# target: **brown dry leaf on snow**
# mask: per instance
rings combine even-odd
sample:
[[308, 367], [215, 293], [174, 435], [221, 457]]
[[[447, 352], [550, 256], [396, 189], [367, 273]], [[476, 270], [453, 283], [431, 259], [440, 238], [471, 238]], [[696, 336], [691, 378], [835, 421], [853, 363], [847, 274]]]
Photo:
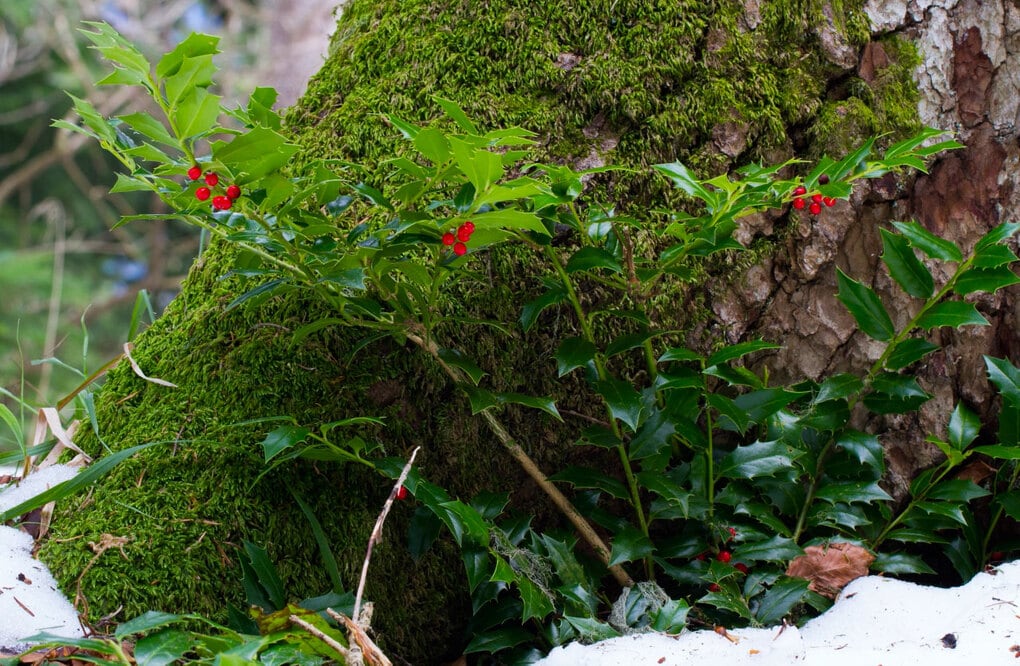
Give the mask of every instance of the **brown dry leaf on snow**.
[[831, 543], [827, 547], [811, 546], [805, 548], [805, 554], [791, 561], [786, 572], [787, 576], [804, 578], [810, 581], [809, 589], [830, 598], [834, 598], [844, 586], [854, 579], [867, 575], [869, 567], [875, 557], [862, 547], [846, 543]]

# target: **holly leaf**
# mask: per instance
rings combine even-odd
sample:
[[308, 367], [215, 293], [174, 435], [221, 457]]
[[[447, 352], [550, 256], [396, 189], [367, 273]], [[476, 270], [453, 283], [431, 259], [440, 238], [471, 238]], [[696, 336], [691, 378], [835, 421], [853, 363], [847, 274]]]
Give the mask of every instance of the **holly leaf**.
[[893, 278], [908, 294], [917, 298], [929, 298], [934, 291], [934, 280], [929, 270], [917, 259], [912, 248], [904, 236], [893, 234], [884, 229], [880, 229], [884, 250], [881, 257]]
[[919, 319], [917, 325], [924, 330], [940, 327], [951, 327], [956, 328], [967, 325], [978, 325], [985, 326], [990, 324], [976, 309], [972, 303], [961, 301], [947, 301], [935, 305]]
[[892, 340], [895, 334], [895, 329], [889, 315], [875, 292], [870, 288], [856, 281], [837, 269], [838, 298], [850, 312], [863, 332], [876, 340], [885, 341]]

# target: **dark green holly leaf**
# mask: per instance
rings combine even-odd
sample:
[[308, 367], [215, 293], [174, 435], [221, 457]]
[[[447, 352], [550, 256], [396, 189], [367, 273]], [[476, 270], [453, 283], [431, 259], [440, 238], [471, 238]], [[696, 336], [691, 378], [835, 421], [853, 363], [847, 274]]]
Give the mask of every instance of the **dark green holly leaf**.
[[637, 430], [644, 407], [641, 395], [630, 382], [612, 379], [596, 382], [595, 387], [609, 409], [612, 417], [623, 422], [633, 431]]
[[734, 554], [739, 560], [746, 563], [756, 561], [787, 561], [802, 555], [803, 551], [792, 539], [781, 536], [774, 536], [767, 540], [748, 543], [741, 543]]
[[542, 310], [553, 305], [559, 304], [565, 300], [567, 295], [561, 284], [552, 284], [543, 294], [523, 307], [519, 320], [524, 331], [529, 331], [533, 326]]
[[626, 334], [618, 337], [611, 341], [607, 346], [605, 352], [606, 357], [609, 358], [619, 354], [642, 346], [647, 341], [658, 335], [650, 331], [642, 331], [636, 333]]
[[993, 268], [1004, 267], [1018, 260], [1017, 256], [1009, 247], [999, 244], [986, 246], [973, 256], [972, 267], [980, 269], [989, 269]]
[[640, 460], [669, 450], [671, 446], [671, 439], [675, 431], [675, 425], [664, 412], [656, 408], [648, 416], [630, 443], [629, 450], [629, 459], [634, 460]]
[[960, 451], [965, 450], [978, 436], [981, 426], [980, 418], [961, 403], [957, 404], [951, 415], [947, 430], [949, 444]]
[[448, 348], [444, 348], [439, 350], [438, 354], [441, 360], [447, 364], [457, 368], [464, 372], [470, 379], [473, 384], [477, 386], [482, 377], [488, 374], [474, 363], [475, 362], [460, 351], [456, 349]]
[[167, 666], [177, 663], [186, 663], [184, 656], [195, 649], [196, 637], [190, 632], [179, 630], [163, 630], [138, 639], [134, 646], [133, 655], [135, 662], [149, 666]]
[[883, 245], [883, 253], [881, 257], [888, 269], [890, 274], [905, 292], [912, 296], [922, 299], [930, 297], [934, 291], [934, 280], [929, 270], [917, 259], [912, 248], [904, 236], [893, 234], [884, 229], [880, 229]]
[[734, 401], [727, 397], [719, 394], [709, 394], [706, 399], [709, 405], [719, 412], [720, 418], [720, 425], [742, 433], [746, 431], [750, 421], [745, 411], [737, 406]]
[[814, 402], [819, 403], [831, 400], [839, 400], [847, 398], [859, 392], [863, 387], [863, 382], [855, 375], [847, 373], [841, 373], [828, 378], [822, 382], [815, 397]]
[[612, 431], [609, 427], [599, 425], [595, 425], [589, 427], [582, 431], [581, 438], [577, 443], [591, 445], [603, 448], [614, 448], [622, 443], [620, 439]]
[[722, 364], [737, 359], [754, 352], [773, 349], [780, 349], [781, 345], [761, 340], [755, 340], [727, 346], [711, 355], [706, 362], [707, 367]]
[[726, 364], [709, 366], [702, 373], [708, 376], [713, 376], [722, 379], [732, 386], [746, 386], [757, 389], [763, 387], [764, 385], [761, 379], [751, 371], [744, 367], [740, 366], [731, 366]]
[[934, 531], [922, 528], [903, 528], [894, 530], [888, 534], [886, 539], [906, 543], [948, 543], [948, 539], [939, 535]]
[[781, 388], [765, 388], [739, 395], [734, 399], [734, 403], [739, 409], [743, 410], [751, 421], [761, 423], [788, 405], [804, 393], [791, 391]]
[[893, 222], [893, 226], [908, 239], [913, 246], [919, 249], [932, 258], [945, 261], [960, 262], [963, 258], [963, 254], [955, 244], [933, 234], [915, 221], [905, 223], [901, 222]]
[[577, 368], [584, 367], [593, 362], [597, 351], [596, 347], [586, 339], [578, 337], [570, 337], [562, 340], [555, 355], [557, 361], [558, 375], [562, 377]]
[[990, 495], [990, 492], [968, 479], [952, 479], [943, 481], [936, 485], [928, 495], [928, 498], [932, 500], [943, 500], [953, 502], [967, 503], [974, 499]]
[[968, 302], [960, 301], [947, 301], [935, 305], [918, 320], [917, 326], [925, 330], [929, 330], [939, 327], [951, 327], [956, 328], [967, 325], [988, 325], [989, 323], [976, 309], [974, 305]]
[[847, 503], [870, 503], [876, 501], [892, 501], [891, 497], [879, 486], [877, 481], [865, 481], [863, 482], [839, 483], [829, 483], [822, 486], [816, 494], [816, 498], [834, 503], [842, 502]]
[[551, 398], [537, 396], [531, 396], [518, 393], [504, 393], [495, 394], [496, 399], [502, 404], [516, 404], [544, 411], [558, 420], [563, 421], [554, 402]]
[[156, 611], [147, 611], [141, 615], [130, 620], [119, 624], [114, 634], [116, 638], [123, 638], [134, 634], [146, 632], [175, 623], [185, 618], [185, 616]]
[[1001, 288], [1015, 284], [1020, 282], [1020, 278], [1008, 266], [1001, 266], [994, 268], [982, 269], [974, 268], [963, 272], [957, 279], [953, 286], [954, 291], [960, 295], [964, 295], [979, 291], [993, 293]]
[[468, 384], [459, 384], [460, 388], [464, 391], [468, 398], [473, 415], [500, 404], [500, 402], [495, 394], [487, 390]]
[[690, 609], [688, 603], [684, 600], [673, 600], [671, 599], [664, 604], [656, 611], [652, 615], [650, 626], [648, 627], [654, 631], [675, 635], [685, 630], [686, 626], [686, 618]]
[[515, 581], [523, 606], [521, 618], [524, 623], [533, 618], [541, 620], [554, 611], [554, 606], [549, 594], [529, 579], [519, 575]]
[[629, 525], [618, 532], [613, 536], [609, 566], [642, 559], [654, 552], [654, 546], [647, 536], [635, 527]]
[[675, 361], [700, 361], [704, 358], [702, 356], [686, 348], [678, 348], [674, 347], [667, 350], [663, 355], [659, 357], [658, 362]]
[[492, 572], [493, 565], [487, 549], [471, 546], [462, 549], [461, 555], [464, 563], [469, 587], [469, 591], [473, 592], [479, 585], [489, 580]]
[[1005, 222], [999, 225], [989, 232], [979, 240], [975, 247], [975, 254], [979, 255], [984, 250], [993, 245], [1001, 243], [1005, 240], [1015, 235], [1020, 228], [1020, 223]]
[[718, 473], [721, 477], [750, 479], [760, 476], [771, 476], [780, 471], [792, 468], [794, 459], [799, 453], [790, 446], [779, 441], [757, 442], [751, 444], [737, 447], [718, 464]]
[[939, 349], [939, 346], [925, 340], [917, 338], [908, 338], [897, 344], [895, 348], [889, 356], [886, 362], [885, 367], [891, 370], [900, 370], [919, 360], [930, 353]]
[[872, 381], [872, 392], [865, 396], [864, 403], [871, 411], [881, 414], [896, 413], [905, 413], [916, 409], [932, 397], [920, 387], [915, 378], [891, 373], [881, 373]]
[[869, 336], [879, 341], [889, 341], [895, 336], [895, 330], [892, 321], [877, 295], [872, 289], [848, 277], [841, 270], [837, 269], [838, 297], [854, 318], [861, 330]]
[[884, 470], [884, 450], [877, 436], [853, 430], [848, 430], [842, 434], [836, 443], [839, 447], [853, 454], [861, 464], [865, 465], [883, 474]]
[[591, 618], [576, 617], [566, 616], [565, 618], [578, 633], [583, 638], [587, 641], [594, 642], [620, 636], [620, 633], [607, 623]]
[[919, 556], [902, 553], [885, 553], [879, 552], [871, 565], [871, 570], [892, 574], [936, 574]]
[[413, 142], [418, 152], [429, 160], [434, 165], [441, 165], [451, 158], [450, 144], [445, 135], [435, 128], [421, 128], [413, 138]]
[[986, 355], [984, 358], [989, 379], [1003, 397], [1009, 400], [1014, 404], [1020, 404], [1020, 370], [1007, 360], [994, 358]]
[[534, 639], [533, 635], [522, 626], [503, 626], [487, 630], [473, 635], [470, 642], [463, 650], [464, 654], [480, 653], [493, 654], [526, 643]]
[[479, 512], [473, 507], [459, 500], [451, 500], [438, 505], [446, 510], [440, 512], [439, 516], [447, 525], [459, 545], [464, 547], [466, 543], [473, 543], [480, 546], [488, 546], [489, 540], [489, 528]]
[[293, 425], [286, 425], [278, 428], [270, 432], [261, 443], [264, 451], [264, 461], [268, 462], [284, 451], [293, 446], [305, 441], [310, 432], [310, 428]]
[[589, 246], [581, 249], [574, 253], [568, 260], [565, 269], [568, 273], [579, 272], [602, 268], [617, 273], [623, 273], [623, 268], [618, 259], [610, 252], [602, 248]]
[[966, 525], [966, 519], [959, 504], [954, 501], [923, 501], [915, 503], [914, 508], [929, 514], [948, 518], [962, 525]]
[[576, 466], [569, 466], [548, 477], [550, 481], [563, 481], [571, 484], [578, 488], [593, 488], [601, 490], [618, 499], [629, 499], [630, 495], [625, 485], [620, 481], [598, 470]]
[[995, 502], [1001, 506], [1006, 515], [1015, 520], [1020, 520], [1020, 490], [1013, 490], [996, 495]]
[[808, 591], [809, 580], [782, 576], [770, 587], [762, 597], [755, 611], [755, 620], [762, 626], [769, 627], [780, 623], [793, 607], [803, 601]]

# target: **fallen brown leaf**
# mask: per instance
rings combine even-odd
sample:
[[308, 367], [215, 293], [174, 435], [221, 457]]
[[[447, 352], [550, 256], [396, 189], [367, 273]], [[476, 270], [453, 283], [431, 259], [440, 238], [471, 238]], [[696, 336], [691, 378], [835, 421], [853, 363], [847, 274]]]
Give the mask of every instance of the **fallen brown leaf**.
[[829, 598], [835, 598], [839, 591], [852, 580], [867, 575], [869, 567], [875, 557], [862, 547], [846, 543], [831, 543], [827, 547], [811, 546], [805, 548], [805, 554], [791, 561], [786, 572], [788, 576], [806, 579], [810, 581], [809, 589]]

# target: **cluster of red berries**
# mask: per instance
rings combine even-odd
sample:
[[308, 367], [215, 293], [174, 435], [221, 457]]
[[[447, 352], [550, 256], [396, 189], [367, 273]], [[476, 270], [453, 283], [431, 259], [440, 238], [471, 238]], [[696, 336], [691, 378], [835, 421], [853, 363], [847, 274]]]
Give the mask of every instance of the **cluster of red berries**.
[[442, 243], [446, 246], [452, 246], [452, 251], [455, 256], [463, 256], [467, 251], [467, 243], [476, 228], [472, 221], [465, 221], [454, 231], [444, 233], [442, 237]]
[[[733, 558], [733, 554], [730, 550], [722, 549], [716, 553], [715, 559], [720, 562], [726, 564], [730, 563]], [[749, 571], [749, 567], [745, 564], [740, 562], [735, 562], [732, 566], [746, 576]], [[732, 542], [737, 533], [735, 528], [728, 527], [729, 538], [726, 543]], [[712, 583], [708, 586], [709, 592], [717, 592], [722, 588], [716, 583]], [[703, 561], [708, 559], [709, 552], [698, 555], [696, 559]]]
[[234, 201], [241, 197], [241, 189], [236, 184], [232, 184], [225, 188], [224, 194], [213, 196], [213, 189], [219, 185], [219, 177], [216, 173], [211, 171], [203, 173], [202, 169], [197, 165], [193, 165], [187, 172], [189, 179], [195, 182], [202, 177], [206, 185], [196, 188], [195, 197], [201, 201], [209, 200], [212, 196], [212, 205], [215, 210], [226, 210], [232, 207]]
[[[800, 210], [807, 208], [811, 215], [818, 215], [822, 210], [822, 206], [831, 207], [836, 203], [837, 199], [833, 197], [826, 197], [819, 193], [815, 193], [810, 198], [810, 202], [805, 196], [808, 190], [803, 186], [798, 186], [793, 191], [794, 200], [792, 204], [795, 209]], [[824, 185], [829, 183], [829, 177], [823, 173], [818, 179], [819, 184]]]

